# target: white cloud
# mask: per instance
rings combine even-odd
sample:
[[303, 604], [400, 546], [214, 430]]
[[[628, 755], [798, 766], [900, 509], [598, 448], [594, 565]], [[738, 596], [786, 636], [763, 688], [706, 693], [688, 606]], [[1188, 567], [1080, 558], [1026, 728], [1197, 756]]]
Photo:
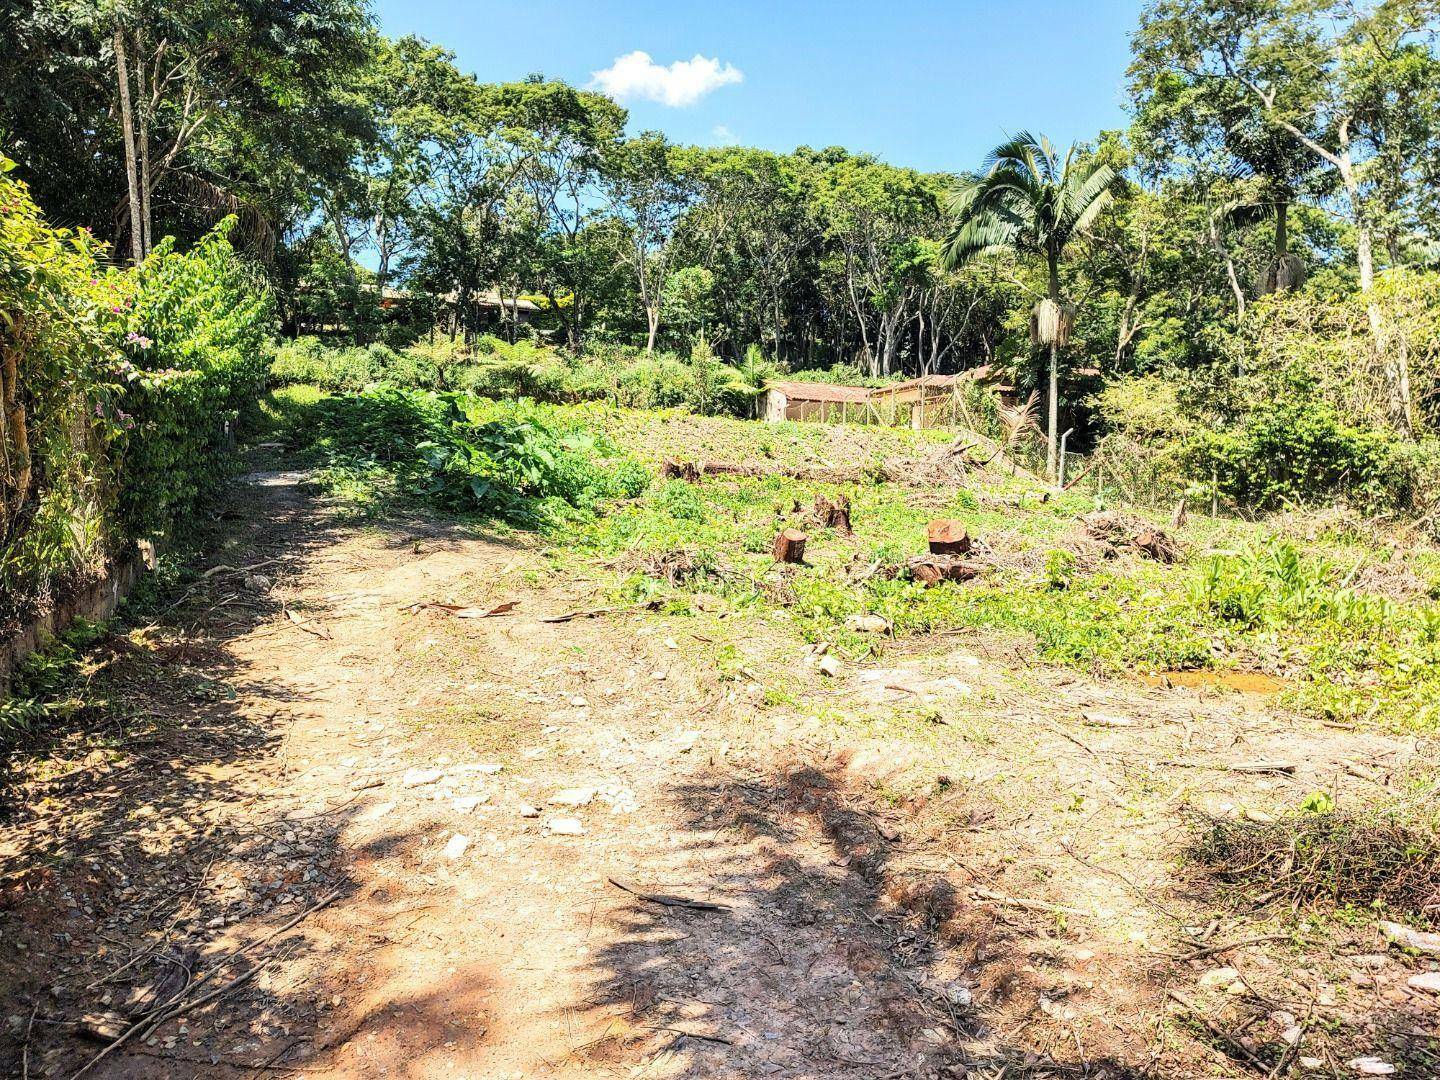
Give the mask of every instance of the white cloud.
[[740, 138], [724, 124], [718, 124], [712, 130], [712, 139], [717, 146], [736, 146], [740, 144]]
[[743, 73], [729, 63], [723, 64], [716, 58], [706, 58], [698, 53], [689, 61], [676, 61], [667, 66], [656, 64], [648, 53], [638, 50], [616, 59], [611, 66], [593, 73], [593, 85], [614, 99], [644, 99], [658, 102], [671, 107], [682, 107], [694, 104], [719, 87], [743, 81]]

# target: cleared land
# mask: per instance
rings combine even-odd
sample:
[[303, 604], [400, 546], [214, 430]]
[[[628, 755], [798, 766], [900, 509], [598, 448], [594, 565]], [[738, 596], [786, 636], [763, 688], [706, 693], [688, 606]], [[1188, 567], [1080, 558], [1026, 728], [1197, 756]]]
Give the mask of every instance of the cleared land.
[[[759, 425], [593, 409], [561, 410], [656, 466], [667, 459], [768, 465], [767, 475], [656, 481], [637, 499], [531, 531], [430, 517], [365, 470], [303, 472], [282, 452], [259, 455], [188, 567], [82, 657], [52, 742], [17, 761], [0, 855], [2, 995], [28, 1007], [7, 1019], [0, 1059], [17, 1074], [69, 1076], [130, 1030], [87, 1076], [428, 1076], [1163, 1077], [1357, 1075], [1369, 1058], [1413, 1077], [1440, 1075], [1434, 956], [1387, 942], [1382, 920], [1423, 928], [1436, 911], [1433, 851], [1408, 853], [1437, 781], [1423, 670], [1401, 685], [1395, 667], [1420, 655], [1435, 559], [1431, 551], [1338, 515], [1252, 525], [1196, 519], [1173, 531], [1185, 557], [1168, 566], [1082, 522], [1087, 498], [1046, 499], [1022, 478], [968, 465], [937, 438], [817, 427]], [[927, 590], [887, 571], [923, 548], [926, 521], [960, 517], [979, 540], [976, 580]], [[782, 525], [808, 532], [805, 565], [774, 567], [769, 546]], [[813, 497], [850, 497], [854, 536], [817, 526]], [[1278, 532], [1302, 561], [1297, 571], [1267, 538]]]

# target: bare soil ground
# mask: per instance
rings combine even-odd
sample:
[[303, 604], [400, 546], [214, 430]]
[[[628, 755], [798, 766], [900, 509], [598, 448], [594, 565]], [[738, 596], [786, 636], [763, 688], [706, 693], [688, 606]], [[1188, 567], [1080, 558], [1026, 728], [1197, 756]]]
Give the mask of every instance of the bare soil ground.
[[258, 473], [239, 485], [206, 563], [222, 567], [149, 626], [101, 644], [91, 663], [108, 699], [16, 778], [0, 833], [0, 1070], [17, 1076], [174, 1077], [1097, 1077], [1353, 1076], [1371, 1056], [1411, 1077], [1438, 1076], [1436, 995], [1408, 984], [1435, 963], [1388, 949], [1371, 916], [1313, 918], [1232, 904], [1181, 866], [1181, 809], [1259, 815], [1319, 787], [1358, 800], [1395, 788], [1427, 752], [1414, 740], [1277, 716], [1261, 695], [1098, 682], [1030, 664], [1024, 643], [957, 635], [889, 647], [882, 662], [824, 674], [780, 620], [743, 616], [718, 603], [700, 617], [611, 609], [588, 581], [553, 577], [538, 545], [422, 519], [376, 527], [347, 524], [314, 499], [294, 473]]

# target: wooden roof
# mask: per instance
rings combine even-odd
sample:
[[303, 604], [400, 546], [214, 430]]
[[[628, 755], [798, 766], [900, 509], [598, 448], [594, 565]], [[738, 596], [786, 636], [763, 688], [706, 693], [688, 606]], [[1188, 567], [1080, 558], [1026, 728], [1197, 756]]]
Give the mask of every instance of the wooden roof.
[[768, 389], [782, 393], [789, 401], [838, 402], [863, 403], [868, 400], [870, 389], [865, 387], [846, 386], [814, 382], [779, 380], [773, 380], [766, 384]]
[[872, 396], [877, 397], [919, 389], [932, 390], [950, 390], [962, 376], [933, 374], [914, 379], [882, 386], [871, 391]]

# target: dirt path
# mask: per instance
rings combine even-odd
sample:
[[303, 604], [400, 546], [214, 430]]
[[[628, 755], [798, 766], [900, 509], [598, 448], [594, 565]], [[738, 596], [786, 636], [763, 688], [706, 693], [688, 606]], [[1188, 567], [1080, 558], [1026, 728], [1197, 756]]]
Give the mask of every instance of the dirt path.
[[[815, 683], [804, 708], [758, 709], [761, 677], [716, 671], [707, 634], [640, 611], [548, 622], [544, 617], [601, 606], [588, 582], [558, 583], [526, 544], [426, 522], [377, 528], [344, 524], [310, 499], [294, 473], [249, 476], [211, 561], [221, 569], [132, 645], [100, 658], [124, 736], [66, 745], [24, 780], [25, 805], [0, 842], [0, 990], [8, 1006], [0, 1064], [33, 1076], [72, 1076], [169, 996], [180, 1003], [95, 1061], [86, 1076], [567, 1077], [850, 1077], [1238, 1075], [1230, 1056], [1171, 1030], [1163, 1002], [1175, 933], [1196, 914], [1169, 884], [1173, 796], [1232, 801], [1357, 759], [1396, 766], [1413, 749], [1400, 740], [1297, 729], [1243, 703], [1102, 687], [1055, 672], [1014, 670], [970, 641]], [[1223, 764], [1298, 754], [1301, 773], [1237, 778]], [[752, 665], [796, 663], [794, 646], [769, 650], [759, 627], [740, 644]], [[1088, 707], [1141, 719], [1073, 729], [1062, 726]], [[932, 779], [921, 795], [893, 793], [919, 770]], [[1138, 807], [1133, 792], [1158, 785], [1160, 810]], [[512, 612], [470, 618], [510, 600]], [[1182, 969], [1192, 982], [1214, 962]]]

